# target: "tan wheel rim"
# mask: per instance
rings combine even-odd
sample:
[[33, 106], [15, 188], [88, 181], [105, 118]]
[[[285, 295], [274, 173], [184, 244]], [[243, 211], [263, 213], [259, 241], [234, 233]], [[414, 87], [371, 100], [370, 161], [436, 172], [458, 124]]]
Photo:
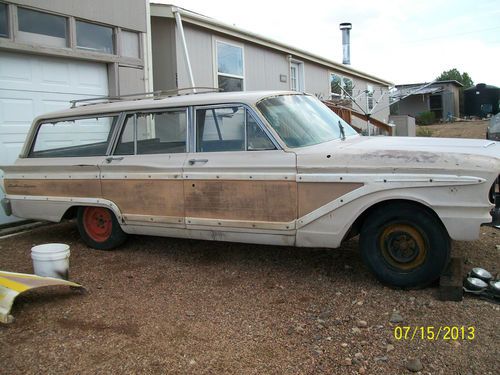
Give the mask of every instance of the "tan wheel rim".
[[396, 223], [390, 225], [384, 229], [379, 239], [379, 244], [382, 256], [392, 266], [401, 270], [407, 271], [415, 269], [424, 263], [428, 249], [427, 242], [420, 230], [409, 224]]

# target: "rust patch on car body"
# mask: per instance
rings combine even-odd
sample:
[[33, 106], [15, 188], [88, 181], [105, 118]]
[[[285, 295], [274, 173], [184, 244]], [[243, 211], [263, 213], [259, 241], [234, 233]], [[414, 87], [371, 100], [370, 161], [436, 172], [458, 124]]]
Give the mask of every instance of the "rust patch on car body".
[[369, 159], [396, 160], [411, 163], [435, 163], [442, 160], [442, 155], [437, 153], [427, 152], [410, 153], [405, 151], [393, 150], [382, 150], [378, 151], [372, 152], [361, 155], [364, 160]]
[[10, 195], [38, 196], [57, 197], [80, 197], [99, 198], [101, 195], [101, 190], [100, 181], [97, 179], [42, 179], [7, 179], [5, 181], [6, 193]]
[[336, 199], [337, 199], [346, 194], [363, 186], [363, 183], [349, 183], [327, 182], [306, 182], [298, 184], [298, 216], [301, 217]]
[[224, 180], [220, 181], [214, 180], [184, 180], [186, 213], [187, 217], [211, 218], [215, 219], [234, 220], [280, 222], [291, 222], [297, 217], [297, 187], [295, 182], [281, 181], [250, 181]]
[[122, 213], [127, 214], [182, 217], [184, 216], [184, 207], [183, 186], [182, 181], [174, 180], [128, 180], [118, 179], [116, 180], [102, 180], [102, 188], [103, 198], [114, 202], [119, 208]]

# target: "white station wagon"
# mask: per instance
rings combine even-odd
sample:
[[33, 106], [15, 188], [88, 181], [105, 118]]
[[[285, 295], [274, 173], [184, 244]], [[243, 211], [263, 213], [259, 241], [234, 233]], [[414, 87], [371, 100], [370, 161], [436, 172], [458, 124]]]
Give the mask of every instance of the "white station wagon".
[[13, 166], [4, 166], [5, 213], [25, 218], [55, 221], [76, 217], [81, 237], [93, 249], [111, 249], [120, 245], [128, 234], [134, 234], [305, 247], [337, 248], [347, 239], [359, 234], [361, 255], [367, 265], [382, 282], [399, 287], [423, 286], [438, 278], [449, 259], [451, 239], [471, 241], [478, 238], [481, 224], [492, 222], [495, 182], [500, 172], [500, 143], [487, 140], [379, 137], [363, 137], [313, 96], [289, 92], [243, 92], [237, 93], [209, 93], [81, 105], [35, 118], [21, 155]]

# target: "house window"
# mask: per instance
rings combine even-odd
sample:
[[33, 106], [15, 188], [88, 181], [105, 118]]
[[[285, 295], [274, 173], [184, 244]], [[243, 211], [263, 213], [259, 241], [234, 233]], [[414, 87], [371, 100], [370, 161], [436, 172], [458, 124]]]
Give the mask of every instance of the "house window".
[[113, 34], [113, 28], [81, 21], [76, 21], [77, 48], [85, 50], [107, 53], [111, 54], [114, 53]]
[[345, 77], [344, 77], [342, 81], [344, 90], [352, 97], [353, 93], [353, 83], [352, 79]]
[[290, 89], [293, 91], [297, 91], [301, 92], [304, 91], [303, 76], [303, 65], [301, 62], [293, 61], [290, 64]]
[[121, 52], [122, 56], [138, 58], [140, 57], [140, 51], [139, 34], [135, 32], [127, 31], [122, 30], [121, 35]]
[[374, 107], [374, 90], [372, 85], [367, 85], [367, 107], [368, 111], [371, 111]]
[[244, 77], [243, 54], [243, 48], [240, 46], [219, 41], [216, 41], [216, 56], [217, 60], [216, 64], [217, 68], [217, 81], [218, 87], [224, 91], [242, 91], [244, 88]]
[[7, 4], [3, 3], [0, 3], [0, 37], [7, 37], [9, 36], [8, 27], [8, 11]]
[[51, 14], [18, 7], [18, 30], [17, 41], [25, 42], [61, 47], [66, 47], [68, 30], [66, 17], [58, 16]]
[[342, 79], [339, 75], [332, 73], [330, 75], [330, 96], [333, 97], [341, 97], [343, 96], [343, 92], [341, 88], [342, 86]]
[[334, 73], [330, 73], [330, 98], [336, 97], [347, 98], [353, 94], [353, 83], [352, 79], [345, 77], [339, 75]]

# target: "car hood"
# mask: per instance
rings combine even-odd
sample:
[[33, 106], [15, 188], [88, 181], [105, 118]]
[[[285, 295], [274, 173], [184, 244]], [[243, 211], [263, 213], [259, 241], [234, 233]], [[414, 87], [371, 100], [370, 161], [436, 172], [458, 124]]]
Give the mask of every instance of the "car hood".
[[294, 150], [296, 152], [299, 173], [314, 173], [318, 172], [343, 173], [421, 173], [426, 172], [462, 175], [469, 175], [473, 172], [500, 173], [500, 143], [489, 140], [444, 138], [408, 137], [369, 137], [353, 136], [344, 141], [338, 140]]

